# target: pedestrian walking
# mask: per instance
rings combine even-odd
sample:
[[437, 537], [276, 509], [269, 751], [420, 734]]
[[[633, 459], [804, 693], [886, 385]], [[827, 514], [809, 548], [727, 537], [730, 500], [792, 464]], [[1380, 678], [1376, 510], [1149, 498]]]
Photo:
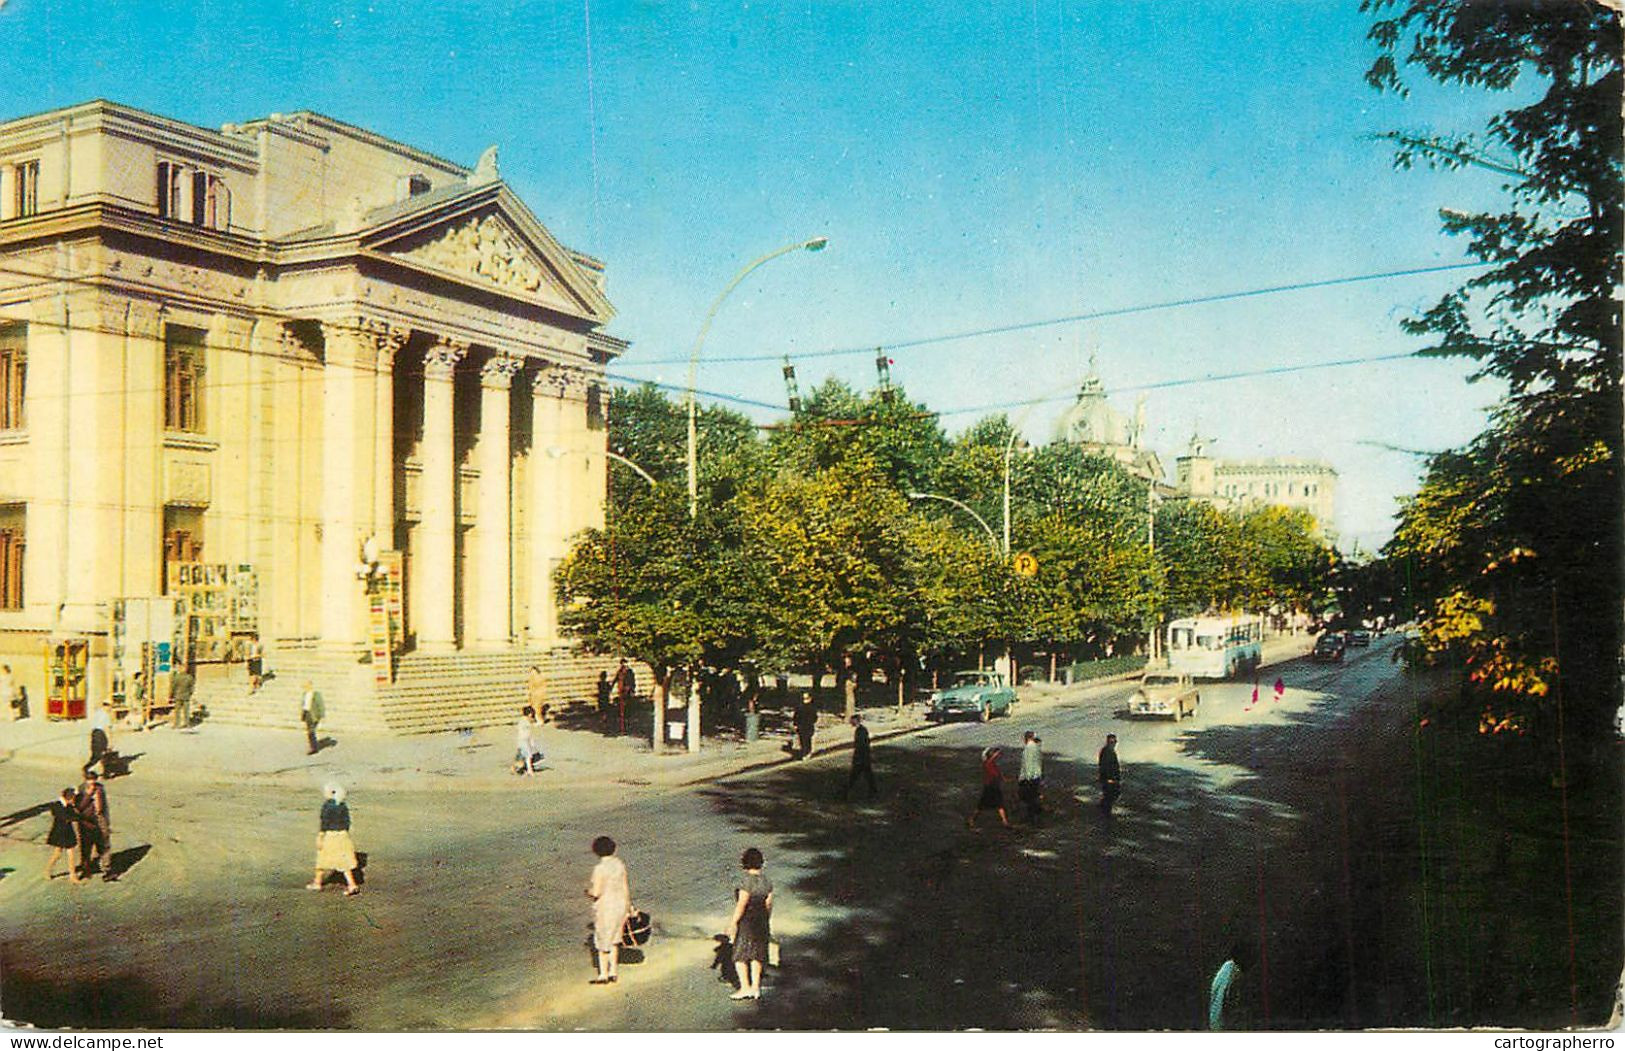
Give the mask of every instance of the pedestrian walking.
[[1229, 955], [1215, 973], [1210, 985], [1208, 1017], [1209, 1029], [1214, 1031], [1247, 1029], [1251, 1027], [1246, 1005], [1244, 974], [1253, 967], [1254, 955], [1251, 945], [1244, 941], [1239, 941], [1231, 947]]
[[861, 776], [866, 779], [870, 798], [874, 798], [877, 794], [876, 780], [873, 772], [869, 732], [860, 715], [853, 714], [850, 719], [850, 724], [854, 729], [853, 736], [851, 769], [845, 792], [845, 797], [850, 798], [851, 790]]
[[526, 685], [526, 702], [535, 713], [539, 713], [543, 711], [547, 701], [547, 685], [545, 675], [540, 665], [533, 665], [528, 673]]
[[1042, 800], [1042, 762], [1041, 739], [1033, 730], [1025, 731], [1018, 781], [1018, 795], [1024, 805], [1027, 821], [1034, 825], [1042, 824], [1043, 813]]
[[636, 676], [634, 671], [623, 657], [619, 661], [613, 682], [616, 698], [622, 706], [634, 700], [636, 695]]
[[597, 709], [601, 712], [609, 706], [612, 688], [607, 671], [600, 670], [597, 677], [595, 697]]
[[315, 689], [312, 682], [307, 680], [304, 684], [301, 700], [300, 717], [307, 734], [308, 749], [307, 754], [314, 755], [319, 751], [319, 742], [315, 731], [325, 715], [324, 705], [321, 693]]
[[249, 641], [246, 660], [249, 679], [249, 695], [256, 694], [263, 684], [263, 667], [264, 653], [262, 641], [258, 635], [253, 635]]
[[[103, 762], [110, 749], [111, 714], [108, 705], [104, 702], [94, 708], [90, 716], [89, 758], [82, 768], [83, 773], [88, 774], [96, 763]], [[105, 763], [102, 772], [106, 773]]]
[[9, 664], [0, 665], [0, 704], [3, 708], [8, 721], [15, 721], [26, 717], [22, 710], [19, 689]]
[[975, 828], [976, 817], [981, 810], [995, 810], [1004, 828], [1010, 826], [1003, 799], [1002, 783], [1004, 779], [998, 764], [1002, 751], [999, 747], [990, 747], [983, 749], [981, 771], [982, 790], [976, 806], [967, 819], [968, 827]]
[[1121, 790], [1121, 769], [1116, 750], [1117, 738], [1115, 734], [1108, 734], [1104, 745], [1098, 753], [1098, 777], [1102, 792], [1100, 806], [1103, 812], [1109, 817]]
[[535, 710], [527, 705], [522, 710], [519, 718], [516, 723], [516, 749], [515, 772], [528, 777], [536, 772], [542, 759], [538, 737], [538, 727]]
[[752, 847], [743, 852], [740, 863], [745, 874], [735, 891], [735, 907], [725, 933], [733, 944], [733, 960], [738, 968], [742, 987], [730, 995], [730, 999], [760, 999], [762, 972], [768, 960], [771, 937], [771, 915], [773, 899], [773, 884], [763, 873], [764, 857], [759, 849]]
[[324, 801], [320, 810], [316, 860], [312, 882], [306, 888], [313, 891], [322, 891], [327, 872], [336, 871], [342, 873], [346, 883], [345, 896], [354, 896], [361, 892], [355, 876], [359, 864], [351, 834], [351, 817], [346, 801], [346, 792], [340, 784], [329, 784], [324, 789]]
[[185, 729], [191, 727], [191, 708], [195, 685], [195, 675], [189, 662], [177, 667], [171, 678], [170, 698], [172, 706], [172, 724], [175, 729]]
[[609, 836], [599, 836], [592, 843], [592, 850], [599, 860], [592, 873], [586, 895], [593, 900], [593, 937], [597, 974], [589, 983], [597, 986], [618, 981], [618, 954], [626, 921], [632, 912], [628, 872], [622, 860], [616, 856], [617, 844]]
[[[95, 770], [87, 769], [75, 797], [74, 804], [82, 826], [79, 842], [81, 867], [87, 878], [94, 869], [103, 868], [110, 851], [111, 824], [106, 792]], [[108, 875], [104, 868], [103, 874], [105, 880]]]
[[810, 692], [803, 692], [801, 700], [793, 715], [793, 722], [798, 741], [797, 759], [804, 759], [811, 753], [817, 720], [817, 711]]
[[68, 856], [70, 881], [75, 884], [83, 882], [79, 874], [78, 863], [79, 846], [82, 834], [80, 818], [75, 803], [75, 791], [71, 788], [64, 788], [49, 807], [52, 824], [47, 836], [47, 844], [53, 848], [44, 871], [44, 879], [48, 881], [54, 879], [54, 867], [59, 857], [66, 852]]

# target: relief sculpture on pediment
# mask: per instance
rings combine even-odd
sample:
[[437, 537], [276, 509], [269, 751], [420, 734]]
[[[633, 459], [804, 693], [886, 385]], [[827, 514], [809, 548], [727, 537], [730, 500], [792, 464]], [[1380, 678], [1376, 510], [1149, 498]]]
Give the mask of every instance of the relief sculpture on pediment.
[[554, 292], [542, 266], [495, 216], [487, 215], [452, 228], [437, 239], [405, 252], [406, 257], [446, 270], [478, 276], [504, 289], [535, 294], [549, 294]]

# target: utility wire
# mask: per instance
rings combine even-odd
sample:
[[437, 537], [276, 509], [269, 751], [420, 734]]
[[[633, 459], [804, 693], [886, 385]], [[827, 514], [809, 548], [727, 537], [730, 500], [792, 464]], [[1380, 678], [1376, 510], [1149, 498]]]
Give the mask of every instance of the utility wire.
[[[1111, 308], [1054, 318], [1014, 323], [892, 342], [871, 343], [864, 346], [790, 354], [792, 358], [803, 360], [901, 350], [941, 343], [1058, 326], [1086, 321], [1237, 300], [1275, 294], [1491, 266], [1485, 262], [1466, 262], [1296, 282], [1239, 291], [1168, 300], [1117, 308]], [[762, 354], [705, 358], [705, 364], [781, 361], [785, 354]], [[686, 363], [687, 359], [668, 358], [643, 361], [618, 361], [620, 367], [646, 367]]]

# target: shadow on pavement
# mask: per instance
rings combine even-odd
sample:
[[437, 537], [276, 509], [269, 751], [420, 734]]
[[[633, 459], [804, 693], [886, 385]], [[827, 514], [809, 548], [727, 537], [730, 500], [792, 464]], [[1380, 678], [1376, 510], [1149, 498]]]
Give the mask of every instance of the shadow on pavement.
[[103, 875], [104, 880], [111, 882], [119, 879], [138, 863], [145, 858], [152, 848], [150, 844], [143, 844], [138, 846], [127, 848], [114, 852], [108, 857]]
[[[874, 749], [882, 796], [872, 804], [838, 802], [849, 770], [841, 761], [792, 766], [708, 789], [711, 803], [738, 826], [737, 848], [761, 846], [773, 877], [774, 849], [793, 852], [802, 867], [781, 886], [813, 919], [810, 935], [779, 933], [785, 959], [747, 1025], [754, 1028], [1205, 1029], [1208, 985], [1232, 942], [1257, 944], [1262, 959], [1244, 983], [1245, 1008], [1257, 1028], [1295, 1029], [1504, 1024], [1544, 1027], [1569, 1024], [1568, 938], [1562, 919], [1563, 846], [1550, 823], [1522, 823], [1516, 852], [1494, 845], [1509, 815], [1417, 742], [1410, 696], [1433, 687], [1403, 679], [1353, 710], [1329, 700], [1279, 723], [1188, 728], [1168, 762], [1146, 762], [1123, 745], [1124, 791], [1113, 819], [1098, 813], [1094, 763], [1046, 758], [1047, 828], [964, 827], [977, 795], [978, 744]], [[1600, 1024], [1619, 971], [1618, 799], [1616, 786], [1570, 816], [1592, 837], [1576, 849], [1575, 870], [1607, 877], [1574, 885], [1591, 929], [1578, 932], [1581, 986], [1596, 1006], [1580, 1019]], [[1548, 974], [1536, 995], [1517, 991], [1536, 960]], [[1534, 911], [1511, 887], [1547, 887]]]
[[171, 1007], [160, 990], [141, 976], [127, 973], [110, 975], [86, 971], [35, 973], [0, 960], [5, 982], [0, 988], [0, 1015], [41, 1028], [108, 1029], [165, 1029], [182, 1030], [230, 1028], [247, 1030], [344, 1028], [349, 1016], [335, 1007], [325, 1011], [290, 1010], [271, 1005], [250, 1005], [227, 1001], [192, 1000]]

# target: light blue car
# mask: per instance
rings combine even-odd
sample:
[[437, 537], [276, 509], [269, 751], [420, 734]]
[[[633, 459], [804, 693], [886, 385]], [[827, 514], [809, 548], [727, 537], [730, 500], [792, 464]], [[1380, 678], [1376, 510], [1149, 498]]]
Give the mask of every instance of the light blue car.
[[1002, 674], [989, 670], [968, 670], [955, 673], [953, 686], [932, 693], [927, 712], [927, 719], [944, 720], [957, 716], [973, 716], [985, 722], [996, 715], [1007, 714], [1016, 699], [1015, 691], [1008, 686]]

